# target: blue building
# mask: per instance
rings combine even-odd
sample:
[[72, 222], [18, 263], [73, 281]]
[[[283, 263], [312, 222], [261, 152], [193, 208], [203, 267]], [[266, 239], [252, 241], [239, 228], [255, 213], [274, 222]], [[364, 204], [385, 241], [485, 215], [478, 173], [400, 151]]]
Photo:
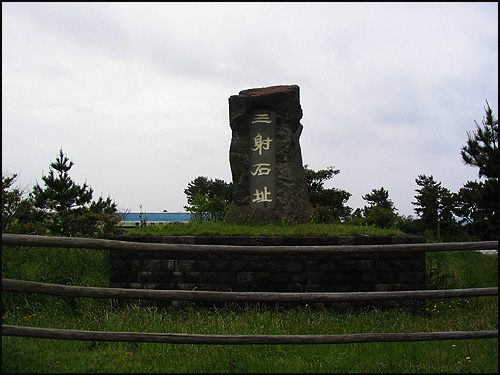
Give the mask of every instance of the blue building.
[[147, 213], [132, 212], [126, 214], [123, 218], [121, 222], [121, 226], [129, 227], [140, 226], [141, 218], [146, 221], [147, 225], [154, 225], [176, 223], [185, 223], [189, 222], [191, 217], [191, 213], [185, 212], [175, 212]]

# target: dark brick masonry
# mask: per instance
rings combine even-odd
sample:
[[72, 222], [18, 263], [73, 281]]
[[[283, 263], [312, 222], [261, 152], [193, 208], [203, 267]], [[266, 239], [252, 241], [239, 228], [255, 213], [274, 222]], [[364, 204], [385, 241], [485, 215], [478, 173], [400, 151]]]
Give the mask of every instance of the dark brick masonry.
[[[162, 251], [116, 251], [110, 250], [110, 287], [120, 288], [177, 290], [281, 292], [350, 292], [424, 290], [426, 269], [425, 264], [425, 252], [361, 254], [305, 255], [234, 255], [174, 254]], [[326, 245], [358, 245], [424, 243], [426, 238], [413, 236], [387, 237], [302, 237], [188, 236], [171, 237], [161, 236], [118, 236], [110, 239], [151, 243], [213, 244], [244, 246], [255, 245], [287, 245], [291, 246]], [[411, 302], [412, 309], [419, 304]], [[339, 303], [335, 305], [347, 306]]]

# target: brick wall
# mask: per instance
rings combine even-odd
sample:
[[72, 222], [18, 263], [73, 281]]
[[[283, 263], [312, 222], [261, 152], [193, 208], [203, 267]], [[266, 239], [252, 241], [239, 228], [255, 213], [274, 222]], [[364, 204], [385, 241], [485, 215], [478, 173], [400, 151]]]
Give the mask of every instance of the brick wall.
[[[122, 288], [219, 291], [300, 292], [349, 292], [421, 290], [425, 289], [425, 253], [406, 253], [405, 252], [365, 254], [301, 255], [242, 255], [172, 254], [165, 251], [118, 251], [110, 250], [110, 287]], [[148, 242], [206, 244], [220, 244], [244, 246], [253, 245], [286, 245], [290, 246], [423, 243], [425, 238], [412, 236], [390, 237], [329, 237], [307, 238], [253, 237], [206, 237], [202, 236], [170, 237], [152, 237], [118, 236], [111, 239], [131, 241]]]

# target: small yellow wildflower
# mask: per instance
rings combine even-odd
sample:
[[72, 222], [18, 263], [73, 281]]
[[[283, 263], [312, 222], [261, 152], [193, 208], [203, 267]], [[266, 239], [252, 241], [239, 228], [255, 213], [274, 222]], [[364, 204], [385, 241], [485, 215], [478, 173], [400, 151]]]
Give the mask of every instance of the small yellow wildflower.
[[454, 345], [453, 343], [452, 347], [456, 347], [455, 343]]

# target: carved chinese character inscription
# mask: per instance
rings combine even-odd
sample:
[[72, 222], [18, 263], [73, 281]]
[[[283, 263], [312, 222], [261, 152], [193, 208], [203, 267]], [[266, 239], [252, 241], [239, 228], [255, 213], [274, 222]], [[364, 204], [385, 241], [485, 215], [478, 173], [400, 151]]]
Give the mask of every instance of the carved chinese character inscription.
[[275, 160], [275, 148], [274, 144], [275, 124], [275, 115], [272, 111], [260, 109], [250, 111], [249, 135], [250, 143], [249, 158], [250, 162], [249, 187], [252, 206], [266, 209], [273, 207], [276, 201]]

